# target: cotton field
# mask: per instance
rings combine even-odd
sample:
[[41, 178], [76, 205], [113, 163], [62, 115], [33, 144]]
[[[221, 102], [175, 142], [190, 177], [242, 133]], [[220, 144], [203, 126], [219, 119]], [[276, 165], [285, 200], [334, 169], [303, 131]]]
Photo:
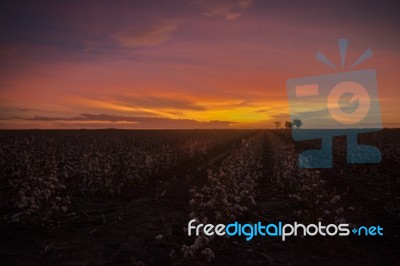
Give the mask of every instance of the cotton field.
[[[6, 265], [23, 264], [29, 262], [55, 264], [61, 258], [73, 265], [86, 260], [88, 265], [114, 263], [141, 265], [220, 265], [222, 261], [235, 265], [262, 265], [282, 262], [282, 248], [294, 252], [300, 248], [315, 252], [315, 247], [308, 237], [290, 239], [284, 243], [275, 238], [256, 236], [250, 241], [237, 237], [206, 235], [201, 230], [199, 235], [188, 235], [188, 222], [194, 220], [193, 225], [270, 222], [284, 221], [291, 222], [333, 224], [349, 224], [352, 229], [376, 220], [387, 230], [394, 230], [398, 224], [400, 215], [399, 188], [399, 130], [390, 130], [359, 136], [359, 142], [377, 146], [382, 153], [382, 162], [378, 164], [346, 164], [346, 138], [334, 138], [333, 165], [331, 169], [307, 169], [298, 167], [298, 152], [318, 147], [318, 141], [293, 142], [289, 130], [145, 130], [141, 131], [118, 130], [2, 131], [0, 131], [0, 202], [2, 259]], [[338, 253], [336, 246], [354, 248], [362, 252], [356, 239], [314, 238], [318, 246], [327, 247], [320, 252]], [[393, 239], [381, 239], [379, 250], [390, 250]], [[295, 258], [295, 253], [287, 253], [288, 259]], [[317, 257], [327, 253], [317, 253]]]

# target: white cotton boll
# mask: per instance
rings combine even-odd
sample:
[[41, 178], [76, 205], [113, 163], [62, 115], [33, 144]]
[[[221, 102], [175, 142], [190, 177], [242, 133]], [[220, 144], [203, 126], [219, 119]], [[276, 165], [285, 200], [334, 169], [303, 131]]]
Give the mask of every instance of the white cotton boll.
[[183, 245], [181, 249], [181, 252], [183, 252], [185, 258], [189, 256], [189, 250], [190, 250], [188, 246], [187, 245]]
[[196, 250], [208, 244], [209, 240], [207, 237], [203, 236], [199, 236], [195, 241], [194, 245], [196, 249]]
[[184, 244], [181, 248], [181, 252], [184, 252], [188, 250], [190, 248], [188, 246]]
[[172, 249], [169, 254], [169, 257], [173, 258], [174, 257], [176, 253], [174, 249]]
[[163, 235], [161, 234], [160, 234], [155, 237], [157, 241], [161, 241], [163, 239]]
[[250, 201], [253, 205], [256, 205], [256, 202], [253, 197], [249, 197]]
[[195, 251], [199, 248], [194, 245], [191, 245], [189, 248], [189, 255], [193, 257], [194, 257], [195, 253]]
[[226, 205], [228, 205], [229, 204], [226, 198], [225, 198], [221, 201]]
[[22, 213], [21, 212], [19, 213], [13, 214], [11, 220], [11, 222], [15, 223], [20, 221], [19, 217]]
[[205, 248], [207, 249], [202, 250], [201, 254], [206, 257], [207, 260], [210, 261], [215, 258], [215, 256], [213, 252], [210, 248]]

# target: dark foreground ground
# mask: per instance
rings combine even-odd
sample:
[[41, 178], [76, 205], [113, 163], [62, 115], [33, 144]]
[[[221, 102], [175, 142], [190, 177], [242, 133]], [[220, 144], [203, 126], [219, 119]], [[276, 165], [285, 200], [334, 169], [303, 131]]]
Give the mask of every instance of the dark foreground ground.
[[[217, 167], [239, 140], [233, 140], [228, 143], [218, 146], [205, 156], [194, 157], [151, 177], [147, 183], [123, 192], [115, 197], [98, 197], [89, 199], [78, 196], [72, 199], [71, 215], [50, 225], [24, 225], [2, 221], [0, 229], [0, 265], [166, 265], [209, 264], [205, 261], [188, 260], [180, 256], [170, 256], [171, 249], [179, 250], [187, 237], [182, 229], [188, 223], [190, 188], [201, 185], [207, 177], [206, 169]], [[390, 130], [375, 141], [383, 152], [384, 160], [380, 165], [348, 165], [342, 160], [341, 150], [335, 150], [335, 166], [331, 169], [321, 170], [322, 174], [331, 190], [346, 191], [346, 196], [341, 198], [343, 206], [355, 208], [355, 212], [346, 214], [346, 220], [352, 224], [381, 225], [384, 229], [384, 237], [336, 237], [326, 238], [320, 237], [290, 238], [284, 242], [275, 238], [256, 238], [249, 242], [239, 239], [224, 239], [212, 245], [216, 258], [209, 263], [213, 265], [399, 265], [400, 261], [399, 245], [400, 211], [400, 184], [398, 146], [400, 130]], [[271, 143], [265, 138], [263, 145], [263, 177], [258, 180], [256, 204], [246, 212], [240, 221], [259, 221], [272, 222], [281, 221], [292, 223], [299, 218], [292, 212], [297, 209], [288, 198], [287, 193], [269, 178], [273, 173], [273, 157], [271, 153]], [[7, 184], [2, 184], [0, 198], [2, 214], [9, 208], [7, 198]], [[282, 132], [280, 137], [286, 141], [287, 133]], [[164, 239], [156, 240], [158, 234], [163, 234]], [[300, 150], [306, 147], [300, 144], [296, 147]], [[341, 145], [342, 140], [336, 139], [336, 144]], [[387, 152], [390, 159], [385, 160], [385, 152]]]

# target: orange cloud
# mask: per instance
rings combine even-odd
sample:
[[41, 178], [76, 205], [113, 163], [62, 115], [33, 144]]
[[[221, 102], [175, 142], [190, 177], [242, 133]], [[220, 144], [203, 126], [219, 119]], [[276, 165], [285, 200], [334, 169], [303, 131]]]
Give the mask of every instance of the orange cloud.
[[202, 14], [206, 16], [218, 17], [222, 17], [226, 20], [235, 20], [241, 16], [242, 10], [249, 8], [252, 4], [252, 0], [225, 1], [206, 0], [200, 1], [203, 6], [205, 10]]
[[123, 31], [119, 33], [114, 36], [115, 38], [122, 46], [127, 47], [155, 46], [165, 42], [171, 38], [172, 34], [177, 28], [179, 21], [177, 20], [168, 20], [170, 21], [165, 21], [157, 25], [148, 26], [143, 28], [135, 28]]

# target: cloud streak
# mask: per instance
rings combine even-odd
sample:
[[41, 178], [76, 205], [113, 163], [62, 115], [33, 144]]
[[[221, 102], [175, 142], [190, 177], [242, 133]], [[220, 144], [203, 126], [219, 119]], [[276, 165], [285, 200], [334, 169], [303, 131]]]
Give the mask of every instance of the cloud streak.
[[143, 27], [136, 27], [120, 32], [113, 37], [124, 47], [132, 48], [137, 47], [144, 47], [148, 46], [151, 47], [159, 45], [167, 41], [172, 38], [172, 33], [177, 29], [179, 21], [177, 20], [168, 20], [161, 23], [149, 26]]
[[14, 117], [11, 119], [40, 122], [65, 122], [67, 127], [69, 122], [79, 122], [81, 125], [87, 123], [91, 124], [95, 123], [99, 124], [104, 123], [109, 127], [110, 125], [118, 127], [118, 123], [129, 123], [129, 128], [136, 129], [208, 129], [217, 129], [230, 128], [231, 121], [220, 121], [216, 120], [212, 121], [200, 121], [189, 119], [176, 119], [152, 117], [138, 117], [103, 114], [90, 114], [86, 113], [73, 117], [55, 117], [37, 116], [26, 118], [18, 117]]
[[166, 109], [181, 110], [204, 111], [208, 109], [206, 107], [187, 100], [182, 100], [160, 97], [156, 97], [152, 96], [146, 97], [137, 97], [125, 96], [121, 95], [113, 98], [117, 100], [121, 101], [124, 105], [142, 108], [149, 108], [159, 110]]
[[217, 17], [221, 17], [227, 20], [235, 20], [241, 16], [242, 11], [248, 8], [252, 5], [252, 0], [225, 1], [207, 0], [200, 1], [200, 2], [205, 10], [202, 14], [206, 16]]

